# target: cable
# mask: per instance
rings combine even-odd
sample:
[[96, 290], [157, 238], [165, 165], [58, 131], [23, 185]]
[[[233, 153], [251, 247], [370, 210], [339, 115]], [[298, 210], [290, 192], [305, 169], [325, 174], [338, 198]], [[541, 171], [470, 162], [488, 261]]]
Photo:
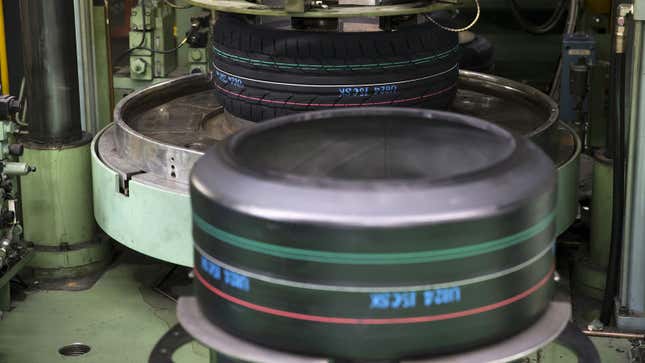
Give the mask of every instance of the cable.
[[522, 28], [526, 31], [533, 34], [544, 34], [554, 29], [560, 21], [566, 10], [566, 0], [560, 0], [560, 1], [552, 14], [547, 21], [542, 24], [537, 25], [526, 19], [522, 14], [522, 10], [517, 3], [517, 0], [511, 0], [511, 10], [514, 17]]
[[129, 54], [133, 51], [143, 46], [145, 42], [146, 19], [146, 15], [145, 0], [141, 0], [140, 2], [142, 10], [142, 23], [143, 27], [141, 40], [139, 44], [135, 47], [130, 48], [118, 56], [115, 61], [115, 64], [118, 64], [125, 56]]
[[155, 54], [170, 54], [178, 51], [182, 46], [186, 44], [189, 38], [189, 37], [195, 32], [191, 30], [187, 36], [179, 43], [179, 45], [174, 48], [167, 50], [157, 50], [149, 48], [141, 47], [135, 48], [138, 50], [143, 50], [148, 51]]
[[612, 218], [611, 238], [609, 259], [600, 319], [606, 326], [610, 323], [614, 308], [614, 298], [618, 290], [623, 233], [625, 182], [625, 87], [626, 78], [625, 73], [625, 53], [616, 53], [614, 57], [614, 68], [615, 86], [614, 93], [615, 100], [612, 107], [615, 120], [613, 163]]
[[164, 0], [164, 3], [169, 6], [173, 8], [182, 10], [183, 9], [188, 9], [193, 7], [193, 5], [188, 5], [180, 6], [175, 3], [174, 3], [169, 0]]
[[575, 31], [575, 29], [577, 21], [579, 6], [579, 4], [578, 0], [570, 0], [569, 13], [567, 20], [567, 23], [565, 29], [565, 34], [573, 34]]
[[178, 51], [182, 47], [186, 44], [190, 37], [196, 31], [192, 26], [190, 31], [182, 41], [175, 47], [171, 49], [165, 50], [158, 50], [144, 47], [145, 39], [146, 24], [145, 19], [145, 0], [141, 0], [141, 5], [144, 16], [142, 16], [142, 23], [143, 27], [142, 36], [140, 43], [135, 47], [130, 48], [115, 59], [115, 64], [117, 64], [127, 55], [136, 50], [143, 50], [148, 51], [152, 54], [170, 54]]
[[[578, 0], [570, 0], [569, 13], [565, 30], [565, 35], [569, 35], [574, 33], [577, 22], [578, 12], [579, 11], [578, 4]], [[549, 91], [549, 96], [555, 99], [559, 95], [562, 71], [563, 71], [562, 56], [560, 55], [555, 73]]]
[[466, 31], [473, 27], [476, 24], [480, 17], [481, 12], [479, 0], [473, 0], [476, 7], [476, 14], [474, 18], [471, 22], [470, 24], [465, 27], [461, 28], [453, 28], [447, 27], [438, 23], [436, 20], [426, 14], [424, 14], [424, 15], [426, 19], [442, 29], [447, 31], [454, 32], [459, 32]]
[[25, 127], [29, 126], [28, 125], [25, 121], [25, 117], [27, 110], [27, 102], [25, 97], [24, 96], [25, 88], [25, 84], [26, 82], [24, 76], [21, 81], [21, 84], [19, 94], [18, 101], [22, 106], [22, 111], [15, 114], [15, 119], [14, 121], [19, 125]]

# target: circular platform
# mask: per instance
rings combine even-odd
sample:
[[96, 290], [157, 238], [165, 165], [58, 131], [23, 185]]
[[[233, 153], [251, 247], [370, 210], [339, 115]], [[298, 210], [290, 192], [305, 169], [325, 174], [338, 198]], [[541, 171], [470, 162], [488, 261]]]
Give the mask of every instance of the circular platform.
[[[226, 114], [217, 101], [208, 78], [203, 75], [189, 75], [130, 94], [115, 109], [115, 123], [107, 127], [96, 136], [92, 146], [92, 159], [95, 215], [100, 227], [118, 242], [147, 255], [181, 265], [192, 266], [192, 245], [191, 214], [188, 193], [188, 176], [194, 162], [202, 155], [204, 150], [235, 131], [252, 124]], [[529, 137], [551, 156], [558, 167], [559, 175], [557, 229], [559, 234], [574, 221], [577, 210], [577, 166], [580, 150], [580, 141], [569, 127], [558, 123], [558, 107], [549, 97], [527, 85], [497, 77], [461, 70], [459, 92], [451, 110], [483, 118]]]
[[[571, 305], [565, 298], [557, 297], [549, 305], [546, 312], [529, 328], [501, 342], [477, 349], [448, 355], [402, 360], [396, 363], [456, 363], [507, 362], [522, 358], [543, 347], [557, 338], [566, 326], [571, 315]], [[299, 355], [287, 352], [274, 350], [251, 343], [230, 334], [210, 323], [201, 311], [195, 297], [181, 297], [178, 302], [177, 311], [179, 322], [189, 334], [219, 355], [234, 359], [236, 362], [259, 363], [333, 363], [332, 359]]]

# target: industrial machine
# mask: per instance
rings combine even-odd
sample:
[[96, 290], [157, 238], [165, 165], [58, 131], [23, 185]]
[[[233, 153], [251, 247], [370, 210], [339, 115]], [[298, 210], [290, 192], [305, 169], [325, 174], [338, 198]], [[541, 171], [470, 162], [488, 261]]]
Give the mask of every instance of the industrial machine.
[[235, 362], [258, 363], [307, 362], [639, 362], [645, 360], [645, 259], [643, 146], [642, 83], [644, 1], [582, 0], [263, 0], [64, 0], [0, 1], [0, 229], [0, 362]]

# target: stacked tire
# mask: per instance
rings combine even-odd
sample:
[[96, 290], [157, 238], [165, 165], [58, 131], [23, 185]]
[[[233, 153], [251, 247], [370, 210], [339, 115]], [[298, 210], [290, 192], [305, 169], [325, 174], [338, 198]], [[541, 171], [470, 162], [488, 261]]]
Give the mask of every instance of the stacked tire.
[[226, 110], [234, 116], [256, 122], [280, 116], [306, 111], [355, 107], [394, 106], [442, 109], [449, 106], [456, 93], [459, 51], [457, 34], [443, 30], [432, 23], [402, 25], [396, 31], [342, 32], [321, 32], [293, 30], [270, 24], [252, 24], [241, 15], [221, 13], [214, 28], [213, 47], [213, 82], [220, 101]]

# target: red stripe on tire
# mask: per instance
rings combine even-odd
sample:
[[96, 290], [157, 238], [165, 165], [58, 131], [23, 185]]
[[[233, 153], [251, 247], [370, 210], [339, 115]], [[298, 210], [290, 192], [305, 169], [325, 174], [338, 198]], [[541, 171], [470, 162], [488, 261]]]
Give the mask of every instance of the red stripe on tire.
[[297, 313], [266, 307], [249, 302], [230, 295], [218, 289], [210, 284], [199, 272], [195, 267], [194, 271], [195, 275], [200, 282], [209, 290], [220, 297], [234, 304], [245, 307], [249, 309], [268, 314], [292, 319], [333, 324], [372, 325], [405, 324], [423, 323], [453, 319], [474, 315], [498, 309], [516, 302], [525, 298], [536, 292], [548, 282], [555, 270], [554, 264], [545, 277], [532, 287], [521, 293], [501, 301], [488, 305], [457, 312], [436, 315], [400, 318], [349, 318], [321, 316]]

